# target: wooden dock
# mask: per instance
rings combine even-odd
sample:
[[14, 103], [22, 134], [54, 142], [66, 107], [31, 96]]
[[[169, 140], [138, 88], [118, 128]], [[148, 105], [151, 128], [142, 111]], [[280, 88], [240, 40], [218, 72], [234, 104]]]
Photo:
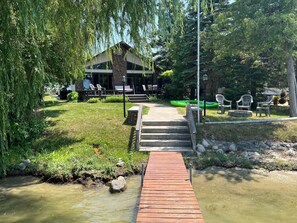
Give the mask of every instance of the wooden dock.
[[195, 196], [192, 186], [189, 179], [189, 175], [186, 169], [181, 153], [177, 152], [151, 152], [145, 175], [139, 206], [137, 218], [137, 223], [165, 223], [169, 222], [196, 223], [204, 223], [204, 219]]

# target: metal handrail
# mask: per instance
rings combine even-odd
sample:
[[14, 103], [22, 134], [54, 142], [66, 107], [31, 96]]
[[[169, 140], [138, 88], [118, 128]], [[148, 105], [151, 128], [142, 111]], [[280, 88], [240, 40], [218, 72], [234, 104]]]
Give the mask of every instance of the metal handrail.
[[[195, 152], [196, 148], [196, 133], [197, 133], [196, 129], [195, 122], [192, 111], [191, 107], [192, 106], [188, 103], [186, 107], [186, 115], [187, 119], [190, 132], [192, 145], [192, 148]], [[198, 111], [199, 113], [199, 108]]]
[[140, 104], [137, 117], [136, 130], [136, 149], [139, 150], [140, 142], [141, 133], [142, 123], [142, 112], [143, 106], [144, 105]]

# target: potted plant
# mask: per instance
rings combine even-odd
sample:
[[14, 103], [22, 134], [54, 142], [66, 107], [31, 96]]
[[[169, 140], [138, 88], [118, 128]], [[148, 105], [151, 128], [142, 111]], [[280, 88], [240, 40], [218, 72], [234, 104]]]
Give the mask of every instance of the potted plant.
[[280, 96], [274, 96], [273, 99], [273, 103], [274, 105], [278, 105], [280, 98]]
[[279, 103], [281, 104], [285, 104], [286, 102], [286, 92], [284, 91], [282, 91], [280, 95]]

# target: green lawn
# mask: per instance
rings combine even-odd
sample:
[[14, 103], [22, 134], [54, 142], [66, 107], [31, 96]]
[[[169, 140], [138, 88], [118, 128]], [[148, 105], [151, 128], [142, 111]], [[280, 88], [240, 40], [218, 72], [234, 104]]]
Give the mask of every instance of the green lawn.
[[[297, 136], [296, 134], [297, 130], [297, 121], [290, 121], [286, 122], [267, 123], [251, 124], [229, 124], [209, 125], [205, 125], [201, 126], [198, 130], [198, 139], [206, 138], [227, 141], [254, 140], [271, 140], [286, 141], [290, 141], [297, 142]], [[248, 118], [230, 117], [228, 116], [228, 112], [225, 112], [225, 114], [219, 114], [217, 109], [206, 109], [206, 117], [202, 117], [204, 122], [223, 122], [245, 120], [262, 120], [269, 119], [271, 120], [281, 118], [289, 118], [289, 106], [273, 106], [271, 109], [271, 116], [267, 117], [262, 115], [262, 117], [256, 116], [256, 112], [253, 110], [253, 116]], [[179, 113], [185, 115], [186, 111], [183, 107], [178, 108]]]
[[[147, 161], [147, 155], [143, 153], [135, 151], [135, 138], [132, 137], [134, 132], [134, 127], [126, 124], [123, 115], [123, 107], [122, 103], [106, 103], [102, 102], [94, 103], [88, 103], [58, 102], [49, 97], [45, 99], [45, 106], [42, 110], [48, 125], [44, 134], [33, 143], [34, 152], [34, 156], [30, 157], [32, 162], [30, 171], [35, 174], [39, 174], [48, 178], [66, 181], [72, 180], [80, 176], [84, 172], [96, 172], [96, 176], [100, 179], [106, 180], [119, 174], [129, 174], [140, 171], [141, 163]], [[125, 163], [124, 168], [118, 168], [116, 165], [120, 157]], [[99, 153], [94, 151], [93, 144], [99, 144]], [[127, 110], [134, 105], [130, 103], [127, 103]]]
[[[232, 117], [228, 116], [228, 110], [223, 114], [218, 113], [217, 109], [210, 108], [212, 109], [206, 109], [206, 117], [202, 117], [204, 121], [213, 122], [233, 121], [244, 120], [260, 120], [269, 119], [288, 118], [289, 116], [289, 107], [287, 106], [272, 106], [271, 109], [271, 113], [270, 117], [266, 117], [263, 113], [261, 117], [257, 116], [256, 117], [256, 112], [257, 111], [253, 110], [253, 116], [251, 117]], [[178, 107], [177, 110], [178, 108], [179, 113], [185, 115], [187, 110], [183, 107]], [[203, 110], [202, 113], [203, 115]]]

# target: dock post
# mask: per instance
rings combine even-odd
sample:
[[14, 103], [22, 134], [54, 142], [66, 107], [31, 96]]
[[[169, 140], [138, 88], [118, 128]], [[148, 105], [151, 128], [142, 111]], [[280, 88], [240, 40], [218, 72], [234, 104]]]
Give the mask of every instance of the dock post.
[[190, 167], [189, 172], [191, 185], [192, 183], [192, 163], [190, 163]]
[[141, 175], [141, 189], [143, 187], [144, 175], [144, 164], [142, 164]]

